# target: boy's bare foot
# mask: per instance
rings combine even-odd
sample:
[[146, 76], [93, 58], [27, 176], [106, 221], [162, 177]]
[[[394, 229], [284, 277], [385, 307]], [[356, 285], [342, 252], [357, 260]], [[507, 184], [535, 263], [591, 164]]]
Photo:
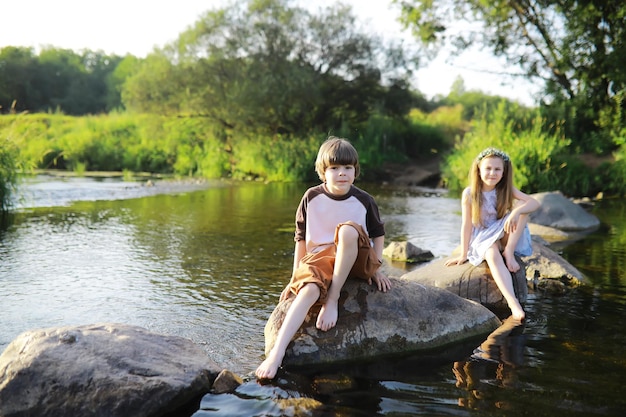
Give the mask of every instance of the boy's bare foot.
[[276, 375], [277, 371], [281, 364], [284, 356], [284, 352], [282, 355], [277, 353], [272, 349], [269, 354], [266, 358], [256, 370], [255, 373], [256, 377], [260, 379], [273, 379]]
[[505, 252], [503, 252], [503, 256], [506, 264], [509, 271], [514, 273], [518, 271], [520, 268], [520, 266], [516, 260], [514, 255], [509, 254]]
[[329, 330], [335, 326], [337, 321], [338, 315], [338, 303], [328, 300], [321, 308], [318, 315], [316, 323], [316, 327], [321, 330], [325, 331]]

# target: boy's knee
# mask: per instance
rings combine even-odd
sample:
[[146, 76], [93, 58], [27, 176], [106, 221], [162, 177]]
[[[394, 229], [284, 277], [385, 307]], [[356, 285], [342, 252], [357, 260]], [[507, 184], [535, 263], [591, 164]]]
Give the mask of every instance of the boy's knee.
[[345, 224], [341, 226], [340, 225], [337, 236], [339, 241], [356, 241], [359, 237], [359, 233], [357, 229], [353, 226], [348, 224]]
[[298, 295], [316, 300], [318, 299], [321, 294], [321, 291], [318, 285], [313, 283], [308, 283], [302, 287], [298, 293]]

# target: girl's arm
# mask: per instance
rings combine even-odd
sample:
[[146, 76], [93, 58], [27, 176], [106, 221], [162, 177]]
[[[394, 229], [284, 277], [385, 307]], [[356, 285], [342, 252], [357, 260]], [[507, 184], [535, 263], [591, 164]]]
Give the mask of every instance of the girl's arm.
[[538, 201], [514, 187], [513, 190], [513, 196], [516, 202], [509, 216], [504, 223], [504, 230], [508, 233], [513, 233], [517, 228], [520, 216], [534, 212], [540, 207], [540, 203]]
[[470, 193], [468, 188], [462, 194], [462, 211], [461, 240], [461, 252], [457, 257], [449, 259], [445, 263], [446, 266], [455, 265], [460, 265], [466, 262], [472, 230], [472, 219]]
[[537, 200], [514, 187], [513, 190], [513, 195], [514, 199], [518, 201], [513, 210], [517, 210], [519, 214], [527, 214], [533, 212], [539, 208], [540, 204]]

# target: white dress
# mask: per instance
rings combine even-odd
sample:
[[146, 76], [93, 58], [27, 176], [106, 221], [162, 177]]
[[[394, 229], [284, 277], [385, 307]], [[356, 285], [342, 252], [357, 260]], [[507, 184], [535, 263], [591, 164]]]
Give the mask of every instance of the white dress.
[[[469, 262], [473, 265], [477, 266], [484, 260], [487, 249], [503, 236], [504, 230], [504, 224], [510, 213], [508, 213], [500, 219], [497, 219], [496, 202], [497, 202], [496, 189], [483, 193], [483, 206], [481, 211], [482, 225], [477, 226], [473, 226], [467, 255]], [[532, 254], [531, 237], [527, 224], [516, 246], [515, 253], [521, 256], [528, 256]]]

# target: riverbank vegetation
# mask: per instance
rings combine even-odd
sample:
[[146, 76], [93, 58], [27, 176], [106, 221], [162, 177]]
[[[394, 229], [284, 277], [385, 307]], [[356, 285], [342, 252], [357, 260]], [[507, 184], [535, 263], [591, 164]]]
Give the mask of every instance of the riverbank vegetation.
[[[561, 10], [557, 4], [531, 10], [534, 20], [514, 19], [525, 11], [493, 1], [454, 0], [458, 10], [469, 11], [488, 28], [500, 28], [479, 38], [497, 54], [520, 62], [525, 77], [546, 83], [542, 98], [536, 108], [529, 108], [503, 98], [466, 90], [460, 78], [447, 96], [427, 100], [410, 83], [430, 47], [442, 47], [446, 27], [441, 2], [402, 2], [402, 20], [417, 33], [414, 46], [383, 39], [360, 26], [350, 8], [337, 3], [314, 14], [288, 0], [242, 0], [222, 9], [209, 10], [173, 42], [155, 50], [145, 58], [112, 56], [92, 51], [75, 51], [46, 47], [37, 53], [31, 48], [7, 47], [0, 50], [0, 171], [0, 198], [5, 208], [19, 170], [45, 169], [143, 172], [212, 178], [257, 179], [268, 181], [306, 181], [316, 179], [311, 165], [320, 142], [330, 134], [347, 137], [359, 148], [365, 180], [381, 180], [386, 163], [418, 163], [435, 155], [441, 159], [444, 185], [455, 192], [464, 187], [471, 159], [485, 146], [498, 146], [510, 153], [516, 168], [516, 184], [528, 192], [559, 189], [568, 195], [626, 194], [626, 133], [623, 97], [626, 93], [626, 75], [611, 63], [626, 60], [622, 21], [613, 16], [626, 14], [626, 6], [589, 3], [584, 13]], [[532, 39], [548, 16], [556, 16], [564, 23], [545, 33], [556, 54], [545, 54], [545, 45]], [[527, 39], [523, 56], [517, 55], [512, 39]], [[587, 164], [588, 156], [605, 164]], [[497, 39], [487, 38], [492, 32], [502, 35]], [[548, 61], [556, 56], [563, 58], [557, 62]]]

